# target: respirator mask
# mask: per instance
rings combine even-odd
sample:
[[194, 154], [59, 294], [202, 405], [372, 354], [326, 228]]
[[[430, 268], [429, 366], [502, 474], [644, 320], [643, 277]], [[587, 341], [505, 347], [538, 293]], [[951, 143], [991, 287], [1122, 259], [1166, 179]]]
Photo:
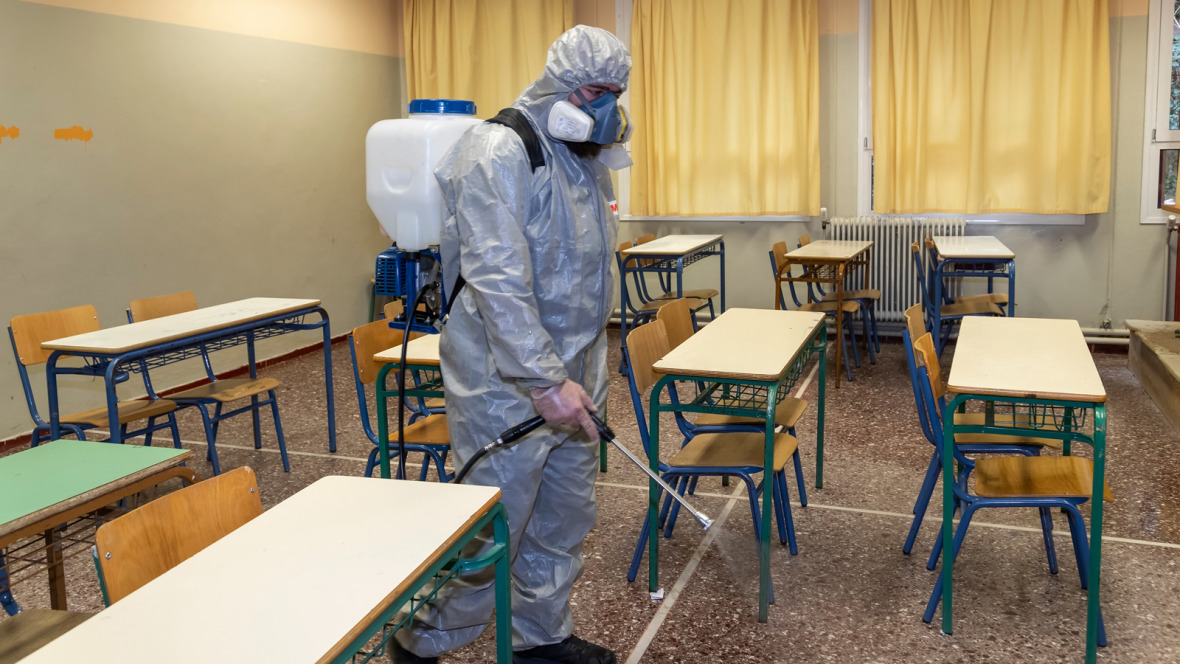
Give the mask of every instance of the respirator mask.
[[607, 145], [626, 142], [630, 138], [632, 126], [629, 114], [623, 106], [619, 105], [617, 97], [613, 94], [604, 94], [588, 102], [580, 89], [574, 92], [584, 104], [580, 108], [567, 100], [558, 101], [551, 109], [548, 121], [548, 134], [554, 139], [571, 142], [585, 142]]

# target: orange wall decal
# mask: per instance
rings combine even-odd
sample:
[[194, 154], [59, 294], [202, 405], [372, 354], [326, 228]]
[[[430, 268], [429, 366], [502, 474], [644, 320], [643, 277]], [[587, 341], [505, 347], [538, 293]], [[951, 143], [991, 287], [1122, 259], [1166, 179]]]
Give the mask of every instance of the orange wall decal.
[[54, 139], [67, 140], [75, 139], [85, 142], [90, 141], [93, 136], [93, 131], [84, 129], [76, 125], [66, 129], [55, 129], [54, 134]]
[[8, 128], [0, 124], [0, 143], [5, 138], [16, 139], [20, 134], [20, 129], [14, 126]]

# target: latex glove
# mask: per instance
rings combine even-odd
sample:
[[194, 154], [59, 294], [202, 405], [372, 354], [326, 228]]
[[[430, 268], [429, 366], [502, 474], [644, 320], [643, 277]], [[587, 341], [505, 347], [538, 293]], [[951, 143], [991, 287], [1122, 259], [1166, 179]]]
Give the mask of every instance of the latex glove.
[[579, 384], [566, 378], [562, 383], [546, 388], [534, 388], [530, 392], [533, 402], [539, 414], [549, 423], [579, 427], [586, 432], [592, 441], [599, 441], [598, 431], [587, 411], [597, 413], [597, 409], [589, 396]]

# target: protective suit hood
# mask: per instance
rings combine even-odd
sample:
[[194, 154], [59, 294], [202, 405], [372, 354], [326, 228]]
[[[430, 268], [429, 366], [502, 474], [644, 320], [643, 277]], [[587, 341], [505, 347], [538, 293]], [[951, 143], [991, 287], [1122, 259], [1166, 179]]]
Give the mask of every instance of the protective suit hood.
[[631, 58], [625, 45], [617, 36], [601, 28], [579, 25], [562, 34], [550, 47], [545, 69], [537, 79], [523, 90], [513, 105], [531, 117], [536, 127], [547, 128], [549, 111], [556, 102], [567, 99], [573, 91], [584, 85], [599, 83], [615, 84], [623, 91], [628, 87]]

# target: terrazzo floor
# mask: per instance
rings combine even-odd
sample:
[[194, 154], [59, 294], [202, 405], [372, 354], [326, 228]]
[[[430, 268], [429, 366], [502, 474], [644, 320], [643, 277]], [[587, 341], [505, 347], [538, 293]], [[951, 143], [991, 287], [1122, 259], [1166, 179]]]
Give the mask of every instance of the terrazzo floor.
[[[1049, 575], [1035, 510], [988, 510], [976, 517], [956, 567], [955, 634], [948, 637], [920, 617], [936, 576], [924, 566], [939, 523], [940, 501], [932, 503], [912, 556], [901, 553], [918, 487], [932, 451], [918, 427], [902, 347], [886, 341], [875, 365], [864, 364], [838, 391], [828, 382], [823, 489], [814, 488], [817, 385], [804, 374], [802, 397], [812, 402], [798, 428], [810, 506], [800, 508], [793, 473], [789, 479], [799, 551], [795, 557], [773, 540], [771, 568], [777, 600], [765, 624], [757, 622], [757, 553], [747, 499], [738, 482], [723, 487], [719, 479], [701, 479], [692, 503], [717, 521], [707, 533], [685, 515], [670, 539], [661, 540], [660, 568], [665, 600], [652, 601], [646, 585], [646, 559], [634, 584], [625, 580], [646, 503], [647, 479], [613, 447], [608, 448], [608, 471], [597, 480], [598, 523], [585, 542], [586, 568], [571, 597], [577, 634], [615, 650], [621, 662], [1081, 662], [1085, 631], [1085, 605], [1063, 515], [1055, 515], [1060, 574]], [[1180, 662], [1180, 481], [1175, 470], [1180, 454], [1180, 439], [1129, 371], [1125, 354], [1098, 352], [1094, 356], [1108, 394], [1108, 480], [1116, 499], [1106, 507], [1101, 595], [1110, 646], [1099, 650], [1100, 662]], [[263, 418], [263, 449], [254, 449], [248, 416], [223, 423], [218, 445], [222, 469], [249, 464], [257, 473], [264, 505], [269, 508], [324, 475], [361, 475], [371, 445], [362, 430], [347, 343], [332, 348], [339, 451], [327, 452], [322, 353], [311, 353], [264, 367], [262, 374], [280, 379], [279, 401], [292, 469], [283, 473], [268, 415]], [[101, 599], [89, 555], [66, 561], [70, 610], [100, 611]], [[625, 379], [614, 373], [608, 410], [610, 422], [624, 445], [638, 453], [642, 450]], [[199, 417], [187, 411], [179, 421], [184, 445], [197, 451], [194, 469], [203, 476], [210, 475]], [[455, 663], [494, 661], [493, 633], [490, 629], [476, 643], [442, 658]], [[41, 575], [14, 589], [23, 607], [49, 607], [48, 590]], [[669, 433], [660, 445], [667, 456], [680, 442]], [[619, 366], [617, 332], [615, 336], [610, 366]], [[953, 346], [943, 357], [948, 368]]]

